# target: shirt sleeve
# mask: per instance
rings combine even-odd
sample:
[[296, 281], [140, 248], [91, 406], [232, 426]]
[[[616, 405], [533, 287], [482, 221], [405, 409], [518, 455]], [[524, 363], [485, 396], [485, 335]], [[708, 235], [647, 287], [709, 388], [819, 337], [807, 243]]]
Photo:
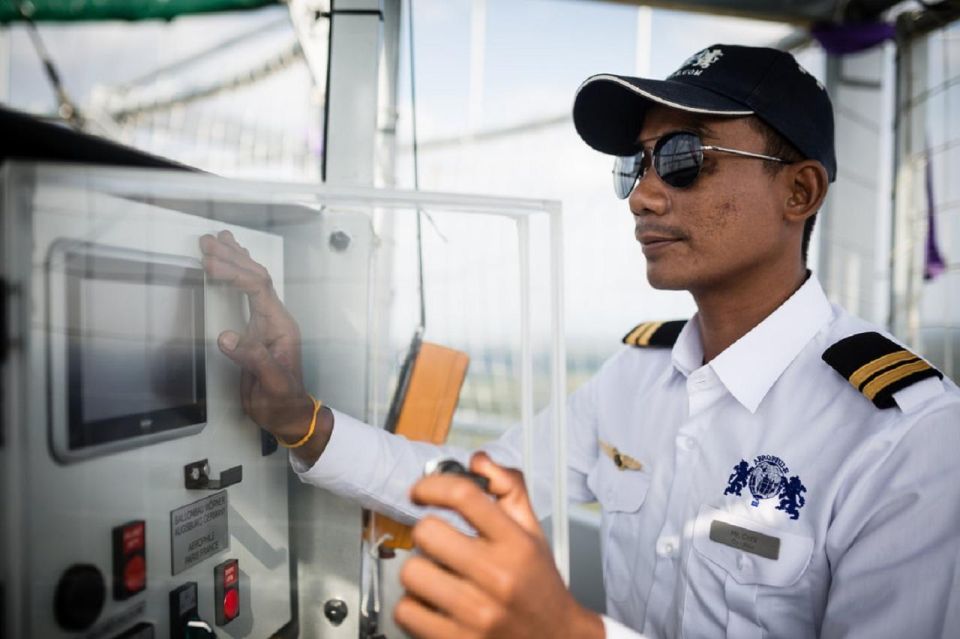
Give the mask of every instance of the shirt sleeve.
[[422, 517], [427, 510], [412, 504], [408, 495], [410, 487], [421, 476], [425, 463], [438, 457], [453, 458], [465, 464], [469, 458], [469, 452], [458, 448], [413, 441], [370, 426], [334, 409], [334, 427], [324, 452], [313, 466], [308, 467], [291, 455], [291, 464], [301, 481], [324, 488], [403, 523], [409, 524]]
[[639, 633], [604, 615], [601, 617], [603, 622], [606, 639], [646, 639], [647, 635]]
[[[599, 392], [602, 383], [602, 373], [593, 377], [566, 399], [567, 463], [566, 476], [568, 501], [581, 503], [595, 501], [595, 497], [587, 484], [587, 477], [597, 463], [598, 447], [597, 431]], [[533, 477], [526, 477], [532, 504], [537, 515], [541, 520], [550, 515], [552, 508], [552, 489], [554, 476], [553, 423], [551, 411], [549, 407], [536, 415], [533, 424], [533, 450], [532, 465]], [[519, 425], [505, 432], [498, 440], [482, 447], [495, 461], [510, 460], [505, 464], [518, 468], [522, 466], [523, 430]]]
[[[460, 448], [412, 441], [366, 424], [334, 409], [334, 424], [331, 437], [322, 455], [311, 468], [290, 455], [291, 465], [303, 482], [316, 485], [404, 523], [411, 523], [426, 514], [427, 510], [414, 505], [408, 498], [409, 487], [421, 476], [425, 463], [439, 457], [453, 458], [467, 465], [472, 451]], [[597, 378], [594, 377], [567, 399], [568, 463], [568, 496], [573, 501], [589, 501], [595, 499], [586, 484], [587, 475], [597, 461], [596, 424]], [[540, 519], [549, 515], [553, 474], [552, 419], [549, 408], [534, 418], [534, 478], [528, 478], [533, 504]], [[522, 426], [518, 424], [510, 428], [498, 439], [480, 448], [488, 453], [495, 462], [504, 466], [518, 468], [522, 466]]]
[[833, 569], [828, 599], [820, 635], [826, 639], [886, 636], [960, 636], [960, 467], [955, 459], [960, 446], [960, 404], [954, 402], [920, 418], [899, 441], [879, 441], [872, 446], [872, 461], [851, 483], [852, 487], [843, 498], [827, 536], [827, 554]]

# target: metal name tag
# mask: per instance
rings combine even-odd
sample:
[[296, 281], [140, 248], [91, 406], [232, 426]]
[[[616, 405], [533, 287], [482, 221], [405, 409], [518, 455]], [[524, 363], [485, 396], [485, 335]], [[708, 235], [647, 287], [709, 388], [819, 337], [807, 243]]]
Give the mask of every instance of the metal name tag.
[[229, 549], [228, 508], [227, 491], [221, 491], [210, 496], [174, 510], [170, 513], [172, 574], [175, 575], [217, 553]]
[[734, 548], [770, 559], [777, 560], [779, 556], [780, 542], [779, 538], [767, 535], [715, 519], [711, 524], [709, 536], [711, 540]]

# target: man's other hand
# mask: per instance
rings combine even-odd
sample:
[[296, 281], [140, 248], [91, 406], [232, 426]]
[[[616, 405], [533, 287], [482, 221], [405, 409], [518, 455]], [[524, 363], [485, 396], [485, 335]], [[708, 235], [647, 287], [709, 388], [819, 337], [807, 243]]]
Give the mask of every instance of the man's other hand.
[[[307, 432], [313, 413], [313, 401], [303, 387], [302, 379], [300, 334], [298, 325], [278, 297], [267, 269], [252, 259], [247, 249], [240, 245], [229, 231], [224, 230], [215, 235], [204, 235], [200, 239], [204, 270], [211, 279], [231, 284], [247, 295], [251, 319], [242, 334], [228, 329], [218, 335], [218, 346], [225, 355], [241, 367], [241, 400], [244, 411], [258, 424], [286, 443], [294, 443]], [[326, 407], [318, 417], [317, 431], [307, 446], [297, 449], [297, 454], [307, 463], [314, 462], [324, 448], [332, 427], [332, 415]]]
[[426, 516], [413, 530], [413, 541], [422, 554], [411, 557], [403, 567], [400, 577], [407, 594], [396, 605], [394, 615], [397, 623], [413, 635], [424, 639], [471, 638], [531, 638], [552, 637], [603, 638], [604, 630], [601, 618], [578, 604], [564, 585], [554, 564], [552, 554], [530, 504], [521, 472], [496, 466], [484, 453], [477, 453], [471, 461], [471, 470], [490, 479], [489, 495], [465, 477], [434, 475], [423, 478], [412, 488], [411, 498], [417, 504], [451, 509], [459, 513], [478, 533], [477, 537], [467, 536], [437, 517]]

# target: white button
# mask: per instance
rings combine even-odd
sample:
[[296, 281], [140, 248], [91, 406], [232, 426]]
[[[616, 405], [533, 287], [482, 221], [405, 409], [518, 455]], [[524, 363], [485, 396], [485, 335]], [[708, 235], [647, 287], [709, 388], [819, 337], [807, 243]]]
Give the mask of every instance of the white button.
[[659, 556], [669, 558], [676, 557], [679, 549], [679, 538], [675, 536], [663, 536], [657, 542], [656, 547], [656, 551]]
[[747, 558], [745, 554], [741, 553], [737, 557], [737, 569], [743, 571], [747, 563]]
[[696, 443], [692, 437], [686, 436], [677, 436], [677, 445], [682, 449], [687, 451], [691, 450], [695, 447]]

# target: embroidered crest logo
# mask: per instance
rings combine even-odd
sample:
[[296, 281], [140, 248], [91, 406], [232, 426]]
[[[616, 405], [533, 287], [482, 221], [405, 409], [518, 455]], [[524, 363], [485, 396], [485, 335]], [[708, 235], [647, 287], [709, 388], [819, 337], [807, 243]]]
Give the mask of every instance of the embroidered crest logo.
[[705, 49], [692, 56], [683, 63], [680, 68], [669, 77], [672, 78], [683, 76], [698, 76], [715, 63], [724, 54], [720, 48], [714, 49]]
[[715, 63], [723, 54], [722, 50], [718, 49], [705, 49], [688, 59], [684, 66], [694, 66], [705, 70]]
[[741, 496], [743, 488], [748, 488], [753, 498], [751, 505], [757, 508], [761, 500], [778, 497], [779, 502], [775, 509], [784, 511], [794, 520], [799, 519], [799, 511], [805, 504], [805, 498], [802, 493], [807, 492], [798, 475], [788, 478], [789, 469], [779, 457], [768, 455], [761, 455], [755, 458], [753, 467], [742, 459], [734, 468], [734, 472], [728, 477], [728, 485], [724, 492], [725, 495]]

